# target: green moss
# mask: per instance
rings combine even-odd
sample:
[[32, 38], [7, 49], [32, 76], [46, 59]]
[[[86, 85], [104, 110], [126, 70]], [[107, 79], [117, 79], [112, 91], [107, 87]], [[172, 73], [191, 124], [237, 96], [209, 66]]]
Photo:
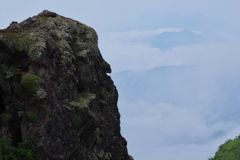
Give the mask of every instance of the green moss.
[[84, 58], [88, 59], [88, 54], [90, 53], [89, 44], [84, 42], [77, 41], [73, 43], [72, 42], [71, 47], [73, 52], [76, 57]]
[[29, 33], [25, 34], [18, 38], [18, 43], [21, 45], [20, 50], [23, 50], [27, 52], [30, 58], [33, 62], [39, 61], [42, 54], [45, 52], [46, 46], [45, 37], [44, 39], [43, 33], [39, 32], [31, 32], [33, 33]]
[[2, 114], [0, 114], [0, 123], [1, 125], [5, 125], [9, 123], [8, 122], [12, 119], [13, 119], [13, 117], [11, 113], [7, 112], [6, 112]]
[[21, 79], [21, 84], [23, 88], [27, 95], [32, 96], [34, 96], [40, 98], [44, 98], [47, 94], [40, 86], [41, 83], [43, 83], [43, 79], [33, 74], [29, 74], [27, 73], [23, 75]]
[[26, 30], [24, 31], [20, 31], [22, 32], [15, 34], [17, 33], [11, 32], [12, 31], [1, 33], [4, 35], [1, 35], [0, 40], [1, 43], [2, 41], [4, 47], [7, 52], [12, 53], [24, 52], [28, 54], [30, 58], [33, 62], [39, 61], [41, 56], [45, 51], [46, 47], [46, 42], [42, 32], [38, 31], [30, 30]]
[[29, 111], [26, 115], [27, 122], [28, 121], [32, 123], [36, 123], [38, 118], [36, 113], [32, 111]]
[[55, 40], [67, 40], [72, 39], [71, 35], [65, 32], [59, 31], [61, 30], [54, 29], [50, 31], [50, 36]]
[[30, 49], [28, 53], [29, 56], [31, 60], [37, 62], [35, 61], [39, 61], [41, 56], [44, 52], [46, 48], [45, 43], [39, 42], [38, 42], [34, 44]]
[[17, 70], [13, 67], [8, 68], [5, 72], [5, 78], [8, 79], [13, 77], [17, 74]]
[[35, 75], [26, 73], [26, 74], [23, 75], [21, 81], [21, 83], [23, 87], [27, 94], [33, 96], [40, 88], [40, 83], [44, 82], [43, 81], [41, 78]]
[[84, 122], [85, 121], [87, 117], [87, 113], [80, 113], [82, 114], [78, 114], [74, 115], [72, 122], [73, 128], [77, 130]]
[[61, 39], [56, 41], [55, 40], [55, 45], [59, 48], [61, 55], [61, 64], [64, 65], [65, 65], [70, 62], [71, 64], [73, 57], [74, 59], [74, 55], [72, 54], [73, 52], [70, 45], [69, 44], [67, 40]]
[[25, 143], [19, 143], [17, 147], [12, 146], [11, 144], [11, 140], [9, 139], [2, 139], [1, 137], [0, 142], [0, 159], [3, 160], [34, 160], [34, 155], [32, 151], [32, 150], [27, 149]]
[[[78, 56], [82, 58], [87, 58], [87, 54], [93, 50], [97, 49], [97, 35], [94, 29], [85, 25], [81, 23], [68, 18], [64, 18], [60, 16], [56, 16], [55, 18], [51, 18], [43, 16], [39, 16], [32, 18], [39, 24], [39, 28], [30, 28], [21, 30], [21, 32], [11, 31], [6, 31], [0, 35], [0, 43], [3, 42], [12, 53], [27, 53], [32, 62], [38, 62], [46, 51], [46, 42], [51, 39], [55, 42], [54, 45], [60, 50], [61, 56], [61, 62], [64, 66], [68, 62], [75, 58], [74, 56]], [[72, 45], [70, 48], [70, 44]], [[73, 52], [75, 53], [73, 56]]]
[[209, 158], [209, 160], [239, 160], [240, 158], [240, 134], [239, 136], [232, 140], [228, 140], [223, 144], [220, 146], [219, 146], [218, 150], [213, 158]]
[[60, 40], [58, 40], [55, 42], [57, 47], [61, 49], [63, 50], [61, 51], [70, 51], [71, 49], [70, 45], [69, 44], [66, 40], [62, 39]]
[[85, 93], [78, 93], [76, 96], [74, 101], [69, 102], [68, 106], [73, 109], [79, 110], [83, 110], [88, 108], [89, 107], [89, 103], [96, 98], [96, 95], [95, 94]]
[[6, 34], [0, 35], [0, 42], [1, 48], [2, 46], [4, 50], [5, 48], [5, 51], [9, 53], [13, 53], [17, 50], [18, 46], [18, 45], [12, 36], [13, 36], [13, 32], [12, 34], [11, 32]]
[[83, 50], [83, 51], [77, 53], [76, 56], [86, 58], [88, 57], [88, 53], [91, 51], [88, 49], [87, 50]]
[[85, 30], [85, 40], [88, 40], [92, 42], [97, 42], [98, 38], [96, 33], [94, 29], [90, 27], [86, 27]]

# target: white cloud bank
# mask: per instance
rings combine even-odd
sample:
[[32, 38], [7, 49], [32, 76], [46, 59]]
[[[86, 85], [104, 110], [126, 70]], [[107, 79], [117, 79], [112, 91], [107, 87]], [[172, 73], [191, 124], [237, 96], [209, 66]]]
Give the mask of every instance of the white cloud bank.
[[146, 31], [140, 32], [134, 31], [123, 33], [118, 33], [104, 34], [100, 35], [99, 46], [104, 57], [111, 65], [114, 72], [117, 72], [130, 69], [131, 70], [145, 70], [160, 66], [179, 65], [200, 65], [210, 67], [209, 69], [216, 67], [228, 67], [238, 65], [238, 59], [240, 58], [240, 54], [238, 54], [240, 50], [238, 46], [240, 41], [238, 40], [233, 42], [229, 41], [224, 43], [218, 43], [206, 45], [199, 45], [179, 46], [167, 51], [163, 51], [157, 48], [153, 48], [143, 44], [135, 44], [131, 43], [131, 39], [137, 37], [149, 36], [160, 33], [164, 31], [177, 31], [180, 29], [173, 28], [168, 29], [161, 29], [154, 31]]
[[[228, 41], [223, 43], [217, 43], [202, 45], [179, 46], [169, 50], [163, 51], [157, 48], [152, 48], [146, 45], [140, 44], [133, 44], [130, 39], [132, 38], [157, 34], [159, 31], [141, 32], [133, 31], [125, 33], [109, 34], [103, 40], [109, 44], [100, 43], [100, 48], [106, 60], [111, 64], [114, 74], [126, 70], [146, 71], [153, 68], [161, 66], [169, 66], [194, 65], [199, 67], [190, 77], [194, 76], [195, 81], [184, 83], [174, 83], [179, 78], [177, 74], [164, 85], [169, 91], [170, 102], [163, 102], [160, 97], [158, 103], [145, 100], [139, 97], [138, 101], [128, 102], [120, 96], [126, 94], [121, 85], [116, 84], [119, 90], [120, 95], [119, 104], [120, 112], [122, 116], [121, 121], [123, 127], [122, 132], [128, 141], [129, 152], [138, 160], [143, 160], [147, 159], [156, 160], [162, 159], [173, 160], [177, 159], [182, 160], [200, 160], [207, 159], [215, 153], [219, 145], [225, 142], [225, 140], [232, 138], [240, 134], [239, 120], [237, 116], [240, 110], [240, 104], [238, 100], [240, 97], [240, 82], [239, 84], [240, 74], [239, 70], [240, 66], [239, 60], [240, 56], [239, 40], [228, 35]], [[151, 91], [153, 95], [163, 93]]]
[[153, 160], [165, 159], [172, 160], [176, 159], [183, 160], [192, 160], [190, 159], [200, 160], [207, 159], [215, 153], [219, 145], [223, 143], [228, 139], [233, 138], [240, 134], [240, 128], [237, 122], [231, 121], [227, 122], [217, 121], [210, 125], [207, 121], [210, 119], [215, 119], [215, 115], [214, 112], [205, 114], [206, 111], [200, 107], [196, 108], [192, 106], [192, 108], [180, 108], [171, 104], [162, 103], [156, 104], [151, 104], [146, 102], [128, 103], [119, 103], [121, 113], [124, 113], [122, 119], [122, 125], [124, 128], [122, 134], [127, 136], [129, 151], [136, 158], [134, 159], [142, 160], [150, 158]]

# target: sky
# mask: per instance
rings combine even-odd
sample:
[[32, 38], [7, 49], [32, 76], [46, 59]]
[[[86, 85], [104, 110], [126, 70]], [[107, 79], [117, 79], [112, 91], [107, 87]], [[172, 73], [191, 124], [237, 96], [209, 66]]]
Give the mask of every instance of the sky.
[[[121, 117], [121, 133], [127, 139], [129, 153], [137, 160], [163, 160], [206, 160], [215, 153], [219, 145], [223, 143], [228, 139], [232, 139], [240, 134], [240, 129], [238, 116], [240, 111], [240, 95], [239, 68], [240, 50], [239, 46], [240, 40], [240, 20], [239, 0], [167, 0], [120, 0], [109, 0], [93, 1], [71, 0], [67, 1], [59, 0], [43, 1], [21, 0], [0, 0], [0, 28], [4, 29], [13, 21], [20, 22], [45, 10], [49, 10], [84, 23], [97, 31], [99, 39], [99, 48], [104, 58], [111, 66], [113, 72], [112, 77], [119, 91], [119, 100], [118, 104]], [[171, 45], [166, 49], [151, 45], [154, 42], [145, 43], [147, 38], [162, 35], [163, 39], [156, 37], [154, 43], [168, 39], [171, 43], [182, 29], [190, 31], [197, 36], [205, 36], [205, 43], [193, 43], [193, 38], [187, 34], [181, 38], [187, 41], [184, 45]], [[225, 41], [216, 41], [217, 37], [221, 37]], [[181, 69], [182, 66], [187, 66], [190, 70]], [[165, 35], [171, 32], [172, 37]]]

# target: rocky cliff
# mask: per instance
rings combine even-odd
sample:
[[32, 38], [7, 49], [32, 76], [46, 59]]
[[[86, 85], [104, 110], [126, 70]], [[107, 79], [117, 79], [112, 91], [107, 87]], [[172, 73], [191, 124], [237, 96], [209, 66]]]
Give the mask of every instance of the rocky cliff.
[[47, 160], [128, 160], [133, 159], [128, 154], [126, 147], [127, 143], [120, 133], [120, 115], [117, 107], [118, 93], [110, 77], [106, 74], [111, 72], [110, 66], [102, 57], [98, 48], [98, 38], [96, 32], [91, 28], [81, 23], [49, 11], [44, 11], [36, 16], [27, 19], [20, 23], [12, 22], [8, 28], [0, 31], [0, 138], [11, 138], [14, 146], [19, 142], [29, 143], [33, 144], [36, 159]]

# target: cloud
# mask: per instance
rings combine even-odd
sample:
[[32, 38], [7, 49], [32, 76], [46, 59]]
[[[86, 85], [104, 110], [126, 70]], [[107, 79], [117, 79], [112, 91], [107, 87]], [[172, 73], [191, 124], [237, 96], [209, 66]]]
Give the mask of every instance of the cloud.
[[[180, 108], [171, 104], [161, 103], [155, 105], [145, 102], [140, 101], [135, 104], [131, 104], [123, 102], [119, 105], [121, 106], [120, 111], [127, 114], [123, 115], [122, 120], [122, 124], [124, 127], [122, 134], [127, 136], [130, 153], [137, 159], [142, 160], [149, 158], [150, 154], [152, 160], [167, 159], [176, 159], [176, 155], [178, 155], [178, 159], [190, 160], [191, 159], [202, 160], [204, 156], [207, 160], [217, 149], [218, 146], [228, 139], [239, 134], [239, 127], [236, 127], [238, 123], [228, 122], [229, 123], [220, 122], [210, 125], [206, 122], [205, 116], [201, 115], [202, 109], [200, 108]], [[219, 133], [219, 131], [224, 132], [230, 133], [220, 138], [215, 134], [216, 137], [210, 137], [215, 133]], [[212, 116], [210, 113], [206, 116]]]
[[[110, 63], [112, 67], [114, 72], [118, 72], [124, 70], [130, 69], [135, 70], [145, 70], [159, 66], [178, 65], [200, 65], [210, 67], [209, 69], [214, 69], [218, 67], [219, 72], [221, 67], [225, 67], [228, 68], [235, 65], [238, 65], [237, 59], [240, 58], [238, 53], [239, 53], [238, 45], [240, 40], [232, 42], [216, 43], [203, 45], [199, 45], [179, 46], [167, 51], [163, 51], [157, 48], [153, 48], [143, 44], [135, 44], [131, 43], [131, 37], [138, 37], [135, 35], [140, 35], [139, 37], [152, 35], [160, 32], [161, 29], [155, 31], [141, 32], [134, 31], [122, 33], [101, 34], [101, 38], [99, 40], [99, 46], [102, 53], [105, 59]], [[172, 30], [170, 29], [164, 29], [167, 30]]]
[[[230, 35], [227, 36], [228, 42], [199, 45], [179, 46], [169, 50], [165, 51], [142, 44], [131, 44], [131, 38], [148, 36], [159, 33], [156, 31], [133, 31], [121, 33], [112, 33], [105, 37], [109, 40], [106, 44], [100, 42], [100, 48], [104, 56], [112, 66], [115, 75], [119, 75], [119, 77], [113, 76], [114, 81], [119, 91], [119, 105], [121, 116], [122, 133], [128, 141], [128, 147], [129, 151], [135, 158], [140, 160], [147, 159], [157, 160], [162, 159], [172, 160], [177, 158], [183, 160], [188, 160], [192, 159], [199, 160], [206, 159], [214, 155], [219, 145], [223, 143], [229, 138], [233, 138], [240, 133], [239, 120], [238, 114], [240, 110], [240, 95], [239, 91], [240, 87], [239, 59], [240, 59], [239, 39]], [[177, 70], [171, 74], [165, 74], [158, 72], [159, 76], [150, 76], [149, 72], [153, 73], [152, 68], [164, 66], [181, 66], [184, 65], [198, 66], [187, 73]], [[124, 70], [136, 70], [128, 73], [133, 75], [124, 80], [124, 74], [120, 74]], [[131, 97], [132, 95], [132, 102], [124, 98], [125, 95]], [[152, 101], [151, 97], [155, 97], [158, 101]], [[136, 92], [131, 92], [131, 86]], [[139, 92], [146, 92], [146, 94], [139, 94]], [[165, 82], [160, 78], [165, 77]], [[121, 81], [118, 81], [120, 77]]]

